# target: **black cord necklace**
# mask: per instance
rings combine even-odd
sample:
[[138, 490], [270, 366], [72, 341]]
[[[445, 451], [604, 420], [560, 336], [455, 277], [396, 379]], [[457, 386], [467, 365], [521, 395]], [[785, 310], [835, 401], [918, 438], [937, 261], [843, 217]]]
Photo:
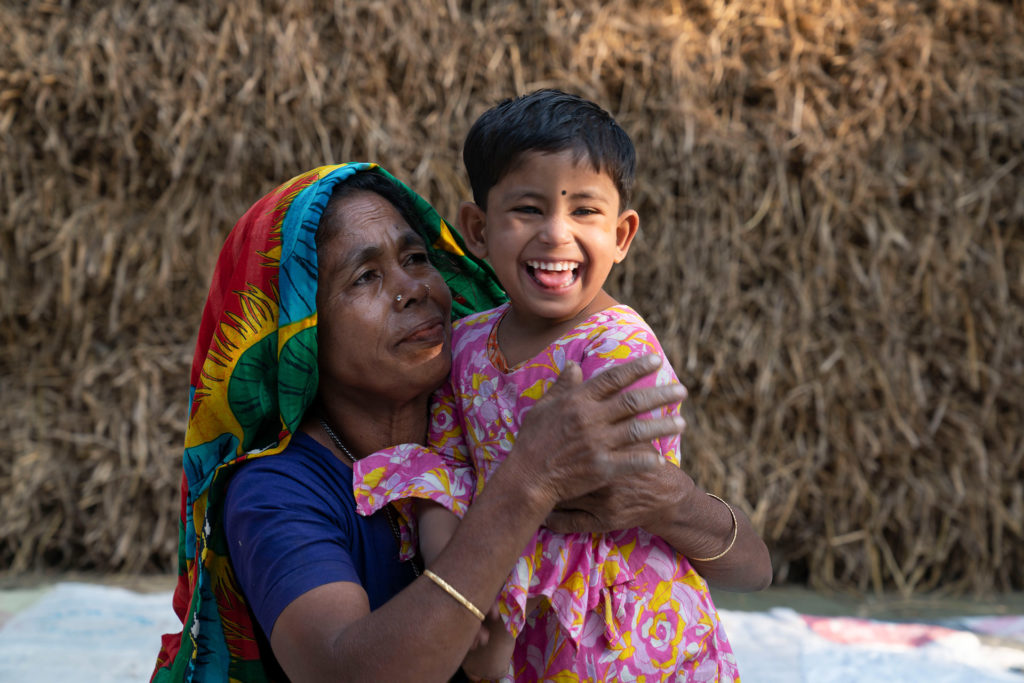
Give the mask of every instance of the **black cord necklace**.
[[[319, 422], [324, 431], [336, 446], [350, 461], [354, 465], [357, 460], [345, 445], [323, 417], [319, 417]], [[383, 509], [388, 523], [397, 542], [401, 547], [401, 534], [391, 504], [386, 504]], [[420, 575], [420, 569], [414, 557], [409, 560], [410, 564], [416, 577]]]

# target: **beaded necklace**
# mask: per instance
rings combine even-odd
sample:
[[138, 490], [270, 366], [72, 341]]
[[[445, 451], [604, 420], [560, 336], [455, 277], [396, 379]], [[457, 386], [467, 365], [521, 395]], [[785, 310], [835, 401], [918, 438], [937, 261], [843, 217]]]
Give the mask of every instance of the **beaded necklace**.
[[[323, 417], [319, 417], [319, 422], [324, 431], [329, 437], [335, 445], [351, 462], [354, 465], [357, 459], [349, 450]], [[387, 503], [384, 507], [385, 516], [396, 540], [401, 546], [401, 534], [391, 505]], [[420, 576], [421, 570], [413, 557], [409, 561], [411, 566], [416, 577]]]

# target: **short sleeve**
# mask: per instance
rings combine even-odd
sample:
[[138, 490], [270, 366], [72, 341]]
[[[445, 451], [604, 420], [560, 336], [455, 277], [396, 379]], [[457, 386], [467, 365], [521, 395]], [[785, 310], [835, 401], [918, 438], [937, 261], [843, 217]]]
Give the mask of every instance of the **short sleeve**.
[[344, 543], [347, 530], [332, 513], [337, 503], [324, 499], [323, 494], [291, 474], [264, 467], [255, 467], [261, 462], [257, 461], [242, 467], [229, 484], [223, 516], [231, 560], [240, 586], [262, 629], [269, 636], [278, 617], [285, 607], [304, 593], [323, 584], [338, 581], [360, 582], [355, 562]]
[[[680, 383], [655, 334], [643, 320], [628, 307], [617, 307], [614, 311], [623, 311], [595, 328], [581, 360], [581, 370], [585, 380], [614, 366], [651, 353], [661, 356], [662, 364], [656, 372], [639, 380], [628, 388], [639, 388]], [[679, 435], [655, 440], [655, 445], [668, 461], [679, 466]], [[656, 416], [680, 415], [680, 403], [656, 412]]]
[[428, 429], [428, 447], [413, 443], [402, 444], [378, 451], [357, 461], [353, 469], [354, 492], [358, 512], [363, 515], [371, 514], [387, 504], [413, 498], [430, 499], [440, 504], [462, 518], [476, 493], [476, 474], [470, 462], [463, 434], [463, 418], [449, 379], [431, 397], [431, 417]]

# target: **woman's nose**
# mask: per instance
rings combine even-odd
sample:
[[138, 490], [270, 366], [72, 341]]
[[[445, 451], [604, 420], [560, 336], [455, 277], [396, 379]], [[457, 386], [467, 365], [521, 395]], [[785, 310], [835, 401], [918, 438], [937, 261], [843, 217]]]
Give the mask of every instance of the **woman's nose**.
[[431, 289], [429, 284], [425, 280], [408, 277], [403, 277], [393, 291], [393, 303], [399, 308], [403, 308], [408, 306], [415, 302], [420, 302], [429, 297]]

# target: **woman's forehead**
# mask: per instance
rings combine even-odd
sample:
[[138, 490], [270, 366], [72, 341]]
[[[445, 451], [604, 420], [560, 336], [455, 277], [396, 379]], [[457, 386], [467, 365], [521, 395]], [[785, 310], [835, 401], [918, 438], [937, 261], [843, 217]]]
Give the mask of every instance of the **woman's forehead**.
[[375, 242], [398, 239], [415, 241], [419, 237], [400, 212], [391, 202], [377, 194], [366, 191], [359, 191], [341, 200], [334, 208], [325, 226], [331, 232], [327, 237], [331, 239], [339, 238], [349, 243]]
[[328, 260], [338, 260], [337, 268], [357, 265], [381, 256], [391, 250], [400, 250], [415, 246], [423, 246], [426, 242], [413, 229], [390, 202], [376, 194], [362, 192], [346, 198], [339, 204], [325, 227], [329, 232], [324, 243], [326, 254], [321, 255]]
[[382, 196], [373, 192], [359, 190], [345, 197], [336, 204], [329, 221], [337, 227], [358, 232], [365, 230], [366, 226], [382, 222], [398, 222], [409, 227], [396, 206]]

